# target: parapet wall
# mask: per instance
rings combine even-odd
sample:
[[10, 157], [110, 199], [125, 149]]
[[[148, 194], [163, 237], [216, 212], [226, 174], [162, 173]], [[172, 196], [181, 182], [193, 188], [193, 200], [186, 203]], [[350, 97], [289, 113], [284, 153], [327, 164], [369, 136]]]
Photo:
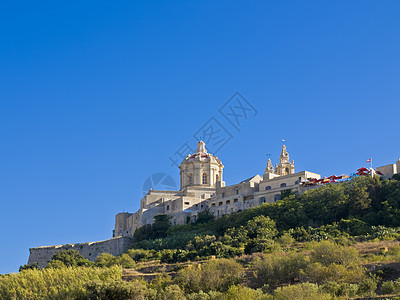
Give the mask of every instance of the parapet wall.
[[119, 255], [123, 253], [128, 250], [132, 243], [133, 239], [129, 237], [119, 237], [103, 241], [84, 243], [68, 244], [64, 245], [50, 246], [45, 246], [33, 248], [29, 249], [30, 253], [28, 261], [28, 264], [38, 263], [40, 268], [46, 267], [48, 263], [52, 258], [55, 253], [61, 250], [75, 250], [79, 252], [82, 256], [91, 261], [93, 261], [102, 253], [109, 253], [115, 256]]

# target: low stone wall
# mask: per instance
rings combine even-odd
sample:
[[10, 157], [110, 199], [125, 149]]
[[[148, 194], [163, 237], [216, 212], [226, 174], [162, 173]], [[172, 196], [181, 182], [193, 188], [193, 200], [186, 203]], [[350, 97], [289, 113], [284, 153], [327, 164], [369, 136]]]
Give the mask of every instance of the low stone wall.
[[70, 250], [70, 249], [78, 251], [82, 256], [91, 261], [94, 261], [99, 254], [104, 253], [109, 253], [115, 256], [119, 255], [123, 253], [128, 250], [132, 243], [133, 239], [129, 237], [119, 237], [103, 241], [84, 243], [68, 244], [64, 245], [50, 246], [45, 246], [33, 248], [29, 249], [30, 253], [28, 261], [28, 264], [38, 263], [39, 267], [41, 268], [45, 267], [51, 259], [55, 253], [61, 250]]

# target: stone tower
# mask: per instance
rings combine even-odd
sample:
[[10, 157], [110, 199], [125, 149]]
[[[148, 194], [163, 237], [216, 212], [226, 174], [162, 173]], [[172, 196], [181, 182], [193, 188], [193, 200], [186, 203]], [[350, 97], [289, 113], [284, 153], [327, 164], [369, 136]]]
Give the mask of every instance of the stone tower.
[[291, 174], [295, 173], [294, 161], [290, 162], [289, 157], [289, 152], [288, 154], [285, 144], [284, 146], [283, 144], [282, 149], [280, 156], [280, 160], [279, 165], [278, 164], [275, 168], [275, 174], [282, 176]]
[[273, 174], [274, 172], [274, 167], [272, 165], [271, 159], [269, 158], [268, 157], [267, 166], [265, 170], [265, 173], [268, 173]]
[[207, 152], [204, 141], [199, 141], [197, 148], [195, 153], [187, 156], [183, 161], [180, 166], [180, 170], [181, 190], [186, 187], [193, 186], [211, 187], [215, 187], [217, 182], [223, 180], [223, 169], [224, 167], [221, 161], [215, 156]]

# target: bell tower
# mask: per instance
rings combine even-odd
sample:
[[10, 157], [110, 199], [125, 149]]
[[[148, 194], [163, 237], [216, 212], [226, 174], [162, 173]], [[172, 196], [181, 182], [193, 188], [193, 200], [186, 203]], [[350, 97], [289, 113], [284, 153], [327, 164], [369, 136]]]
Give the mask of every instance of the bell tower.
[[287, 151], [285, 144], [283, 144], [282, 149], [280, 156], [280, 160], [279, 165], [276, 166], [275, 170], [275, 174], [282, 176], [283, 176], [295, 173], [294, 161], [290, 162], [289, 158], [289, 154]]

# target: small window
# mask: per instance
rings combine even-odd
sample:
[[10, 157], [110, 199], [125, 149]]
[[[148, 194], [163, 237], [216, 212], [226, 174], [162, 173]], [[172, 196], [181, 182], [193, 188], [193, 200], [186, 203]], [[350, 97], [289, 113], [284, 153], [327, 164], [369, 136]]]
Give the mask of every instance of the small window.
[[230, 200], [228, 200], [227, 199], [226, 204], [230, 204]]
[[236, 190], [236, 195], [238, 195], [239, 194], [239, 190]]
[[219, 206], [222, 206], [223, 204], [223, 202], [219, 202]]
[[237, 203], [238, 201], [238, 199], [234, 199], [234, 203]]
[[185, 205], [190, 205], [190, 202], [184, 202]]
[[193, 175], [191, 172], [189, 175], [189, 185], [192, 185], [193, 183]]
[[220, 181], [219, 180], [219, 175], [217, 173], [216, 178], [216, 182]]
[[274, 198], [275, 201], [281, 200], [281, 195], [280, 194], [276, 194]]
[[271, 188], [271, 186], [267, 186], [266, 185], [265, 190], [270, 190]]
[[197, 207], [198, 207], [198, 204], [194, 205]]
[[283, 183], [279, 186], [282, 187], [286, 187], [286, 183]]
[[213, 203], [211, 205], [212, 207], [216, 207], [214, 206], [217, 204]]
[[261, 204], [266, 202], [266, 198], [265, 197], [261, 197], [259, 200], [260, 205]]
[[222, 198], [224, 198], [225, 197], [225, 193], [222, 193]]
[[170, 206], [169, 208], [169, 205], [167, 205], [166, 210], [169, 210]]
[[207, 173], [203, 173], [203, 175], [202, 180], [203, 184], [208, 184], [208, 177]]
[[201, 205], [201, 208], [203, 208], [203, 205]]

